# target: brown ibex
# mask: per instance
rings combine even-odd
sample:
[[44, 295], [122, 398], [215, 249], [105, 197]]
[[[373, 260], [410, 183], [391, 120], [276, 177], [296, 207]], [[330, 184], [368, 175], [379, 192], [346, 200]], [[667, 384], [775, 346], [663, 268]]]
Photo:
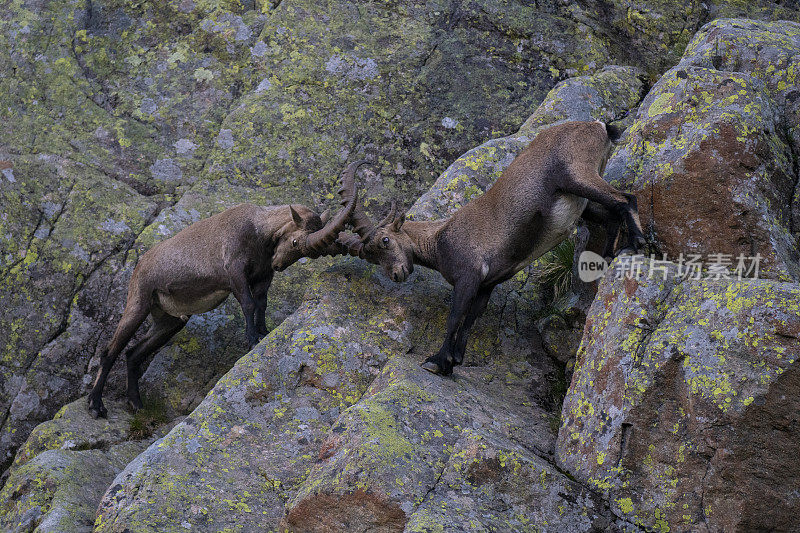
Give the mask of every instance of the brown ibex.
[[628, 247], [636, 250], [645, 243], [639, 220], [635, 196], [619, 191], [603, 180], [601, 176], [619, 130], [598, 122], [568, 122], [545, 129], [517, 156], [489, 190], [460, 208], [448, 219], [436, 221], [405, 221], [405, 213], [397, 216], [394, 203], [388, 216], [376, 225], [357, 206], [351, 219], [357, 235], [340, 233], [339, 241], [351, 254], [383, 266], [390, 279], [400, 282], [412, 273], [414, 263], [439, 271], [454, 288], [444, 343], [438, 353], [426, 359], [422, 365], [428, 371], [448, 375], [463, 360], [469, 329], [485, 309], [494, 287], [509, 278], [569, 236], [581, 215], [593, 220], [604, 219], [609, 236], [605, 256], [611, 255], [619, 225], [624, 220], [628, 230]]
[[137, 381], [143, 374], [141, 366], [148, 356], [162, 347], [184, 326], [190, 315], [206, 312], [217, 307], [232, 293], [241, 305], [246, 324], [246, 337], [251, 348], [267, 333], [265, 318], [268, 291], [275, 271], [282, 271], [300, 258], [338, 254], [343, 249], [334, 241], [351, 215], [357, 200], [354, 181], [357, 168], [366, 160], [349, 164], [343, 173], [340, 193], [345, 199], [343, 208], [331, 221], [327, 210], [321, 217], [306, 207], [298, 205], [264, 206], [241, 204], [193, 224], [147, 251], [137, 263], [129, 283], [126, 306], [111, 341], [101, 354], [100, 368], [88, 399], [90, 414], [94, 417], [107, 415], [101, 396], [107, 376], [117, 357], [149, 314], [154, 322], [144, 338], [126, 352], [127, 384], [127, 400], [134, 410], [142, 407]]

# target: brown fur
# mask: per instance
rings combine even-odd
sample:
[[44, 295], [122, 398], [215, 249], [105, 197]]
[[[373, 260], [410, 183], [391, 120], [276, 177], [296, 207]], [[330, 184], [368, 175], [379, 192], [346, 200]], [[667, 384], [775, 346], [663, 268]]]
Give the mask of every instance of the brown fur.
[[109, 369], [149, 314], [154, 323], [143, 339], [126, 353], [128, 402], [135, 410], [142, 406], [137, 384], [144, 360], [164, 345], [182, 328], [191, 315], [206, 312], [218, 306], [232, 293], [240, 304], [245, 317], [247, 338], [251, 348], [266, 333], [265, 314], [268, 291], [275, 271], [283, 270], [302, 257], [316, 257], [341, 253], [341, 247], [333, 241], [353, 211], [357, 200], [354, 182], [355, 170], [365, 161], [359, 161], [349, 165], [343, 174], [341, 194], [345, 197], [345, 206], [330, 223], [327, 212], [321, 217], [307, 207], [299, 205], [264, 206], [241, 204], [193, 224], [147, 251], [138, 262], [130, 279], [126, 307], [110, 342], [101, 356], [101, 365], [89, 398], [90, 413], [94, 416], [106, 416], [106, 410], [100, 400]]
[[[446, 220], [429, 222], [404, 222], [404, 215], [371, 227], [359, 207], [354, 212], [354, 224], [362, 239], [340, 234], [339, 240], [351, 253], [383, 266], [394, 281], [403, 281], [412, 271], [415, 263], [438, 270], [455, 288], [445, 342], [439, 352], [424, 362], [423, 367], [433, 372], [447, 374], [463, 360], [468, 330], [484, 310], [493, 288], [510, 277], [570, 235], [576, 222], [584, 213], [596, 219], [605, 219], [611, 235], [615, 236], [620, 223], [626, 221], [629, 245], [636, 249], [644, 243], [633, 195], [618, 191], [600, 177], [613, 147], [603, 122], [567, 122], [544, 130], [523, 150], [486, 193], [468, 203]], [[615, 238], [610, 238], [606, 253], [611, 254]]]

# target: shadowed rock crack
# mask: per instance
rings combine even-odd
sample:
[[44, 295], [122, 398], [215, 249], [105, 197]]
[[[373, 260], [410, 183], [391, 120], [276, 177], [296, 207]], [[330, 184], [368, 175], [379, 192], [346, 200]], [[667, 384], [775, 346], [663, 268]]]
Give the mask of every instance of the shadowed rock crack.
[[[95, 263], [86, 275], [82, 276], [79, 282], [70, 293], [66, 300], [67, 304], [62, 313], [58, 326], [37, 351], [31, 353], [17, 373], [23, 376], [27, 376], [35, 362], [40, 358], [44, 349], [54, 342], [67, 331], [74, 304], [78, 296], [92, 277], [106, 262], [114, 257], [126, 257], [128, 253], [134, 246], [139, 237], [150, 225], [157, 216], [160, 210], [157, 205], [148, 218], [142, 225], [140, 231], [126, 240], [119, 243]], [[24, 381], [10, 397], [9, 405], [5, 408], [0, 424], [0, 433], [4, 430], [8, 421], [13, 404], [24, 386]], [[69, 202], [70, 196], [68, 192], [60, 210], [53, 220], [48, 236], [51, 234]], [[0, 471], [5, 472], [9, 465], [11, 460], [0, 463]], [[40, 219], [37, 225], [37, 230], [44, 218], [44, 213], [40, 213]], [[5, 477], [0, 482], [0, 490], [5, 481]], [[74, 189], [75, 181], [70, 186], [70, 192]], [[91, 362], [87, 360], [87, 371]]]
[[[438, 472], [430, 487], [423, 496], [418, 504], [416, 504], [408, 515], [409, 518], [414, 515], [425, 503], [438, 486], [448, 465], [453, 452], [451, 451], [443, 461], [443, 466]], [[454, 446], [458, 439], [457, 437], [451, 445]]]
[[640, 365], [644, 357], [647, 347], [652, 336], [659, 328], [666, 316], [672, 308], [670, 301], [677, 300], [679, 289], [685, 279], [681, 276], [676, 284], [671, 287], [667, 293], [654, 300], [655, 314], [640, 318], [638, 323], [644, 325], [637, 325], [629, 326], [638, 330], [639, 337], [636, 342], [632, 355], [636, 366]]
[[5, 278], [11, 270], [12, 270], [24, 260], [36, 234], [40, 228], [45, 219], [45, 214], [41, 209], [37, 209], [39, 213], [38, 219], [33, 231], [30, 234], [24, 248], [24, 253], [20, 253], [18, 259], [8, 264], [8, 266], [0, 270], [0, 278]]

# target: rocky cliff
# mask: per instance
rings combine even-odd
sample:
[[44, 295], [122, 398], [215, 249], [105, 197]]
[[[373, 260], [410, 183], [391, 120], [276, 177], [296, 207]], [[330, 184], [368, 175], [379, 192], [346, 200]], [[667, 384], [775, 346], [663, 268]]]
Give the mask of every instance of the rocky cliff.
[[[775, 456], [791, 457], [798, 441], [795, 402], [797, 231], [794, 225], [798, 166], [796, 67], [800, 52], [800, 26], [794, 23], [723, 19], [701, 26], [716, 15], [798, 19], [797, 11], [769, 3], [650, 4], [635, 8], [621, 2], [436, 4], [306, 3], [287, 0], [269, 3], [13, 2], [4, 6], [0, 124], [0, 243], [0, 324], [6, 340], [0, 366], [0, 398], [5, 475], [0, 496], [0, 528], [20, 531], [313, 530], [493, 530], [610, 531], [666, 528], [717, 531], [797, 527], [791, 511], [797, 472]], [[108, 421], [88, 419], [82, 401], [99, 346], [106, 342], [121, 311], [127, 280], [140, 251], [200, 218], [240, 201], [334, 204], [329, 188], [346, 159], [365, 155], [378, 162], [364, 183], [369, 208], [378, 213], [388, 198], [418, 199], [409, 214], [418, 219], [444, 217], [489, 185], [541, 128], [564, 119], [611, 119], [627, 115], [628, 130], [608, 167], [607, 178], [636, 193], [650, 236], [661, 252], [762, 254], [765, 281], [689, 280], [666, 283], [621, 280], [609, 272], [591, 309], [567, 295], [556, 307], [534, 264], [498, 289], [453, 380], [430, 376], [415, 365], [440, 341], [450, 288], [425, 268], [401, 286], [353, 258], [304, 262], [277, 276], [270, 296], [272, 333], [246, 356], [240, 314], [233, 303], [192, 319], [173, 344], [156, 355], [142, 381], [147, 408], [133, 417], [112, 400]], [[568, 364], [588, 313], [573, 380]], [[124, 387], [119, 378], [108, 385], [111, 398]]]

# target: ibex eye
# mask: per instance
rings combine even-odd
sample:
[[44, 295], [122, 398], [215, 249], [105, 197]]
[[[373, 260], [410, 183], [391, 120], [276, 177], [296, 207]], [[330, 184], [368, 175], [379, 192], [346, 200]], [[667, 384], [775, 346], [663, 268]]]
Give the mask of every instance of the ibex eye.
[[387, 237], [383, 237], [382, 241], [384, 245], [388, 245], [389, 243], [389, 238]]
[[292, 244], [293, 247], [297, 247], [298, 243], [298, 240], [297, 239], [293, 239]]

